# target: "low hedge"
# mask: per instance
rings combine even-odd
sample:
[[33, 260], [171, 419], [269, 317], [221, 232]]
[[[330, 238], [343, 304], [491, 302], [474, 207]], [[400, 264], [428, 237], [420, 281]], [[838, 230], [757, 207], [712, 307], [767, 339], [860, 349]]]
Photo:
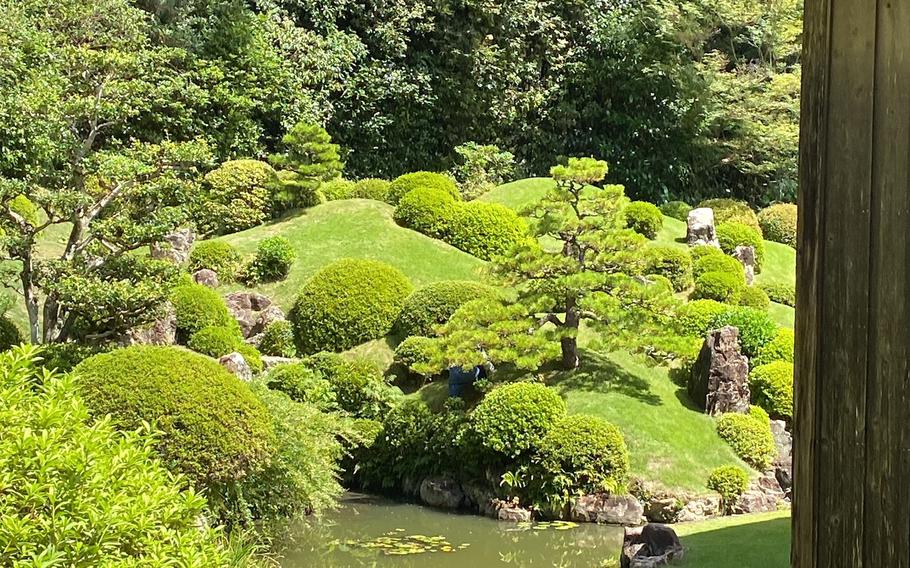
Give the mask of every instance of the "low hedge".
[[501, 386], [489, 392], [477, 406], [471, 416], [472, 428], [481, 444], [488, 450], [512, 459], [539, 447], [544, 437], [556, 423], [566, 415], [566, 404], [556, 391], [539, 383], [521, 382]]
[[435, 328], [447, 322], [457, 309], [469, 301], [483, 299], [496, 299], [500, 293], [493, 287], [470, 281], [453, 281], [435, 282], [416, 290], [408, 296], [393, 328], [395, 333], [405, 337], [413, 335], [431, 337], [435, 335]]
[[433, 187], [418, 187], [404, 195], [399, 201], [393, 215], [395, 221], [401, 225], [435, 238], [446, 239], [454, 228], [454, 224], [457, 213], [458, 203], [449, 193], [441, 189]]
[[762, 472], [767, 469], [777, 454], [777, 449], [772, 434], [768, 417], [764, 412], [758, 413], [751, 409], [749, 414], [730, 413], [722, 414], [716, 421], [717, 432], [732, 448], [741, 459]]
[[762, 210], [757, 217], [762, 230], [764, 238], [771, 241], [781, 243], [796, 248], [797, 244], [797, 220], [798, 212], [797, 205], [788, 203], [781, 203], [772, 205]]
[[741, 280], [737, 275], [726, 272], [715, 272], [705, 272], [696, 279], [692, 299], [708, 299], [723, 302], [731, 302], [736, 300], [744, 286], [744, 280]]
[[193, 334], [190, 338], [187, 346], [194, 351], [211, 357], [216, 358], [229, 354], [238, 350], [243, 343], [243, 340], [237, 328], [218, 326], [210, 326], [202, 329]]
[[659, 208], [651, 203], [643, 201], [632, 201], [623, 211], [627, 227], [651, 240], [655, 239], [657, 235], [663, 226], [663, 216]]
[[730, 309], [729, 305], [711, 299], [702, 299], [689, 302], [681, 306], [677, 312], [677, 328], [681, 335], [704, 338], [708, 332], [713, 329], [712, 325], [718, 317]]
[[437, 189], [449, 194], [455, 199], [460, 199], [460, 193], [457, 186], [453, 180], [444, 174], [432, 172], [420, 171], [411, 173], [403, 174], [391, 182], [387, 196], [388, 202], [393, 205], [397, 205], [402, 198], [411, 191], [419, 187]]
[[259, 345], [260, 352], [265, 355], [283, 357], [297, 357], [297, 350], [294, 341], [294, 337], [293, 328], [290, 322], [285, 320], [280, 320], [270, 323], [263, 332]]
[[790, 421], [793, 415], [793, 391], [794, 369], [792, 362], [778, 361], [754, 367], [748, 376], [754, 403], [766, 411], [772, 418]]
[[777, 361], [783, 361], [792, 363], [794, 360], [794, 345], [795, 339], [793, 330], [786, 328], [779, 328], [773, 339], [762, 347], [756, 356], [752, 361], [753, 365], [763, 365]]
[[743, 493], [748, 489], [749, 481], [748, 473], [740, 467], [729, 465], [715, 468], [710, 475], [706, 484], [707, 488], [715, 491], [720, 494], [723, 507], [725, 512], [730, 513], [733, 507]]
[[370, 360], [363, 358], [346, 358], [334, 353], [320, 353], [306, 359], [304, 363], [323, 377], [331, 386], [336, 396], [337, 407], [357, 418], [379, 419], [392, 407], [395, 397], [400, 393], [387, 384], [380, 369]]
[[249, 283], [264, 283], [279, 281], [287, 277], [293, 264], [297, 257], [296, 251], [291, 243], [287, 238], [279, 236], [273, 236], [258, 242], [256, 255], [245, 270], [245, 280]]
[[769, 284], [761, 283], [759, 285], [766, 293], [771, 301], [792, 307], [795, 307], [796, 301], [796, 291], [795, 286], [781, 283], [773, 283]]
[[670, 280], [673, 290], [679, 292], [684, 290], [693, 285], [693, 269], [691, 257], [687, 250], [666, 246], [653, 246], [646, 248], [646, 273], [664, 276]]
[[745, 270], [743, 264], [735, 258], [722, 253], [718, 248], [713, 250], [718, 250], [718, 254], [710, 254], [702, 256], [693, 264], [693, 278], [697, 278], [708, 272], [721, 272], [735, 275], [737, 280], [745, 284]]
[[355, 186], [354, 182], [341, 178], [337, 178], [323, 183], [318, 187], [322, 197], [327, 201], [332, 201], [348, 199], [353, 191]]
[[261, 224], [270, 216], [273, 197], [278, 189], [279, 179], [274, 169], [267, 163], [255, 160], [242, 159], [228, 161], [205, 175], [203, 187], [205, 197], [199, 207], [199, 224], [205, 232], [230, 233], [244, 230]]
[[303, 362], [278, 365], [265, 375], [265, 384], [270, 389], [282, 392], [295, 401], [314, 405], [324, 411], [338, 410], [337, 397], [334, 388], [321, 372], [313, 369]]
[[507, 253], [523, 239], [527, 237], [528, 229], [526, 223], [511, 209], [499, 204], [476, 201], [460, 203], [456, 212], [447, 242], [459, 249], [484, 260], [488, 260]]
[[185, 283], [174, 288], [171, 294], [170, 300], [174, 308], [179, 342], [185, 341], [194, 333], [206, 327], [238, 327], [237, 323], [230, 313], [223, 299], [217, 292], [203, 285], [192, 283]]
[[349, 193], [349, 198], [370, 199], [378, 201], [387, 201], [391, 185], [389, 181], [377, 178], [367, 178], [355, 182]]
[[737, 303], [741, 306], [749, 307], [764, 311], [768, 310], [770, 306], [770, 300], [766, 293], [760, 288], [756, 286], [746, 286], [741, 290], [737, 299]]

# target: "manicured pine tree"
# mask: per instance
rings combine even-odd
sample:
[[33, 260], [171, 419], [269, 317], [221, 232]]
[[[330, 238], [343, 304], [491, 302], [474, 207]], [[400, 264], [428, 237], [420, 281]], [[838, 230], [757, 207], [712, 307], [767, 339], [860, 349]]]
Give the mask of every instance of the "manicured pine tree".
[[282, 187], [276, 198], [276, 206], [281, 210], [298, 207], [312, 206], [315, 202], [314, 196], [322, 183], [339, 177], [344, 167], [339, 154], [339, 145], [331, 143], [331, 138], [325, 129], [318, 125], [300, 121], [282, 139], [284, 153], [272, 156], [271, 160], [275, 167], [290, 171], [293, 175], [282, 175]]

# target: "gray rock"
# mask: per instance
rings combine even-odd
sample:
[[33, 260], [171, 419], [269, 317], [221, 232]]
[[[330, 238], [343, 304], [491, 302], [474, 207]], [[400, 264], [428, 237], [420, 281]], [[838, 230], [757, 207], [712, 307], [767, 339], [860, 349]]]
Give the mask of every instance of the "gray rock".
[[654, 496], [649, 501], [644, 504], [644, 515], [650, 522], [659, 523], [672, 523], [676, 522], [684, 505], [679, 498], [672, 496]]
[[764, 512], [771, 512], [779, 510], [778, 504], [782, 499], [772, 494], [766, 493], [760, 490], [755, 490], [751, 489], [740, 496], [733, 508], [733, 514], [746, 514]]
[[746, 285], [753, 285], [755, 272], [756, 260], [755, 250], [753, 246], [741, 246], [736, 247], [732, 256], [739, 260], [744, 268]]
[[256, 314], [256, 319], [252, 329], [252, 334], [259, 334], [264, 332], [268, 325], [277, 321], [284, 321], [286, 318], [285, 314], [281, 308], [276, 305], [272, 304], [267, 306]]
[[249, 365], [241, 354], [236, 352], [220, 357], [219, 362], [223, 367], [243, 381], [247, 382], [251, 380], [253, 376], [252, 370]]
[[663, 524], [648, 524], [640, 528], [626, 530], [624, 537], [622, 553], [620, 562], [621, 568], [651, 568], [668, 565], [682, 559], [684, 555], [684, 549], [678, 537], [673, 529]]
[[273, 306], [271, 300], [266, 296], [255, 292], [243, 291], [238, 291], [225, 296], [225, 302], [232, 315], [239, 324], [243, 337], [247, 339], [264, 331], [264, 326], [259, 323], [262, 312], [267, 311], [262, 320], [263, 322], [272, 320], [278, 316], [284, 319], [284, 314], [277, 306]]
[[532, 513], [529, 509], [523, 508], [514, 503], [495, 500], [494, 505], [496, 509], [496, 514], [495, 518], [501, 521], [513, 522], [517, 523], [522, 522], [530, 522], [532, 519]]
[[220, 284], [217, 273], [209, 269], [201, 269], [193, 273], [193, 280], [197, 283], [210, 288], [217, 288]]
[[186, 264], [196, 236], [192, 229], [186, 228], [176, 231], [166, 236], [164, 242], [152, 244], [150, 248], [151, 257], [155, 259], [168, 260], [176, 264], [181, 265]]
[[687, 219], [687, 234], [686, 238], [687, 242], [690, 246], [704, 245], [711, 245], [719, 248], [719, 242], [716, 235], [715, 224], [715, 219], [713, 209], [709, 208], [697, 208], [689, 212]]
[[679, 513], [677, 518], [677, 522], [690, 522], [703, 520], [720, 514], [720, 498], [716, 495], [710, 495], [688, 500]]
[[164, 314], [155, 321], [148, 325], [135, 328], [128, 331], [121, 342], [125, 345], [150, 345], [165, 346], [175, 344], [176, 340], [177, 327], [176, 316], [173, 307], [168, 303], [164, 309]]
[[773, 463], [773, 470], [774, 476], [781, 490], [784, 494], [784, 498], [789, 499], [792, 487], [792, 449], [793, 445], [791, 433], [787, 430], [787, 426], [786, 422], [779, 420], [771, 420], [771, 428], [778, 454]]
[[692, 400], [710, 416], [730, 412], [744, 413], [748, 411], [751, 395], [747, 380], [749, 371], [748, 360], [740, 351], [738, 338], [739, 330], [734, 327], [728, 326], [717, 330], [713, 330], [708, 333], [698, 358], [693, 366], [688, 385], [688, 392]]
[[264, 370], [268, 370], [275, 367], [280, 365], [294, 363], [300, 361], [300, 359], [291, 358], [275, 356], [267, 356], [263, 355], [261, 358], [263, 365]]
[[570, 520], [578, 522], [591, 522], [632, 526], [641, 525], [644, 510], [642, 504], [632, 495], [593, 494], [579, 497], [572, 503], [569, 513]]
[[425, 478], [420, 485], [419, 494], [422, 501], [429, 506], [448, 509], [458, 509], [465, 503], [465, 495], [459, 483], [451, 479], [445, 478]]

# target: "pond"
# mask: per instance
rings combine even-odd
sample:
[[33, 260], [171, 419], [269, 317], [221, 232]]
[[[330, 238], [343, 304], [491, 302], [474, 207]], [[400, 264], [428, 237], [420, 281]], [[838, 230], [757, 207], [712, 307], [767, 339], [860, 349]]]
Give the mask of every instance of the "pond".
[[622, 527], [566, 523], [507, 523], [473, 515], [453, 514], [412, 504], [395, 502], [384, 498], [351, 493], [345, 496], [339, 509], [318, 522], [311, 521], [293, 526], [277, 549], [282, 556], [281, 567], [286, 568], [326, 567], [331, 568], [368, 566], [372, 567], [433, 568], [459, 567], [482, 568], [498, 566], [592, 568], [616, 566], [623, 535]]

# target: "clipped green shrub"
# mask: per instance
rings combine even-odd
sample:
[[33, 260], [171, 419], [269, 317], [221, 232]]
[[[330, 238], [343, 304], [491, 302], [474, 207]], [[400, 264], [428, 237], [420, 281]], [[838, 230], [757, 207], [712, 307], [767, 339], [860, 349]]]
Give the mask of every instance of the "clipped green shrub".
[[336, 394], [332, 384], [324, 377], [322, 373], [309, 367], [305, 362], [278, 365], [265, 374], [265, 384], [270, 389], [283, 392], [296, 402], [311, 404], [324, 411], [337, 410]]
[[170, 470], [184, 474], [199, 488], [236, 481], [265, 465], [272, 453], [273, 431], [267, 411], [248, 386], [211, 359], [179, 348], [151, 346], [136, 346], [97, 355], [80, 363], [74, 371], [80, 376], [80, 392], [93, 415], [99, 417], [110, 414], [113, 425], [124, 431], [133, 431], [152, 421], [162, 433], [154, 447]]
[[708, 332], [713, 329], [712, 325], [718, 316], [728, 311], [730, 306], [714, 300], [706, 299], [701, 299], [689, 302], [681, 306], [677, 311], [677, 322], [679, 333], [683, 335], [704, 338]]
[[522, 382], [504, 385], [489, 392], [474, 410], [471, 417], [473, 430], [481, 444], [489, 450], [513, 458], [531, 450], [538, 448], [543, 438], [556, 422], [566, 415], [566, 405], [556, 391], [538, 383]]
[[196, 332], [191, 336], [187, 346], [194, 351], [214, 358], [218, 358], [236, 351], [243, 344], [243, 340], [237, 328], [220, 326], [208, 326]]
[[300, 353], [309, 354], [321, 351], [340, 351], [349, 349], [359, 344], [388, 334], [412, 289], [410, 282], [398, 269], [377, 261], [361, 259], [342, 259], [325, 266], [302, 286], [289, 318], [293, 325], [296, 344]]
[[108, 351], [114, 347], [110, 344], [100, 345], [89, 345], [72, 342], [65, 343], [55, 343], [43, 344], [39, 356], [41, 360], [41, 366], [50, 370], [55, 370], [62, 373], [70, 371], [81, 362], [90, 357]]
[[255, 160], [243, 159], [227, 161], [204, 176], [204, 197], [198, 209], [198, 224], [204, 231], [222, 234], [240, 231], [256, 226], [264, 222], [270, 215], [272, 200], [279, 184], [279, 179], [274, 169], [267, 163]]
[[739, 295], [745, 284], [737, 275], [727, 272], [707, 272], [702, 274], [696, 279], [695, 284], [694, 291], [691, 297], [694, 299], [709, 299], [721, 302], [730, 302], [735, 300]]
[[688, 249], [693, 262], [693, 265], [699, 262], [702, 258], [710, 256], [719, 256], [723, 257], [727, 256], [720, 248], [715, 246], [702, 244], [703, 245], [697, 245]]
[[766, 311], [770, 308], [770, 300], [766, 293], [760, 288], [756, 286], [745, 286], [740, 292], [737, 302], [740, 306], [744, 306]]
[[796, 204], [787, 203], [773, 204], [759, 212], [758, 219], [765, 239], [784, 244], [797, 248], [797, 220], [798, 210]]
[[531, 478], [543, 500], [560, 504], [577, 495], [605, 492], [615, 494], [623, 491], [629, 479], [630, 457], [623, 435], [616, 426], [598, 417], [577, 414], [565, 416], [557, 421], [543, 437], [534, 457], [535, 471]]
[[663, 215], [682, 221], [686, 222], [688, 218], [688, 214], [693, 208], [692, 206], [682, 201], [671, 201], [661, 205], [659, 209]]
[[691, 257], [686, 250], [667, 246], [652, 246], [647, 249], [646, 266], [646, 274], [654, 274], [664, 276], [670, 280], [673, 290], [678, 292], [689, 288], [693, 283], [693, 269]]
[[441, 373], [443, 369], [435, 369], [432, 365], [436, 348], [436, 338], [413, 335], [403, 340], [394, 350], [394, 363], [406, 370], [409, 374], [425, 378]]
[[753, 366], [763, 365], [777, 361], [783, 361], [792, 363], [794, 360], [794, 345], [795, 339], [793, 330], [788, 328], [779, 328], [773, 339], [762, 347], [752, 361]]
[[290, 322], [285, 320], [279, 320], [271, 323], [265, 328], [259, 346], [259, 350], [265, 355], [283, 357], [297, 357], [297, 352], [294, 341], [293, 328]]
[[743, 264], [735, 258], [722, 253], [719, 249], [711, 247], [713, 250], [717, 250], [719, 254], [711, 254], [705, 255], [698, 259], [693, 265], [693, 275], [696, 279], [702, 275], [709, 272], [721, 272], [735, 275], [738, 280], [745, 284], [745, 270]]
[[796, 291], [795, 286], [781, 283], [773, 283], [769, 284], [763, 283], [758, 284], [766, 293], [771, 301], [792, 307], [795, 307], [796, 301]]
[[193, 272], [203, 269], [208, 269], [215, 272], [221, 282], [231, 282], [241, 265], [242, 258], [239, 252], [227, 242], [219, 240], [206, 240], [196, 244], [191, 251], [189, 258], [189, 271]]
[[249, 366], [253, 374], [260, 374], [264, 369], [264, 365], [259, 350], [253, 345], [241, 342], [236, 351], [243, 356], [245, 361]]
[[354, 190], [355, 182], [340, 178], [337, 178], [324, 182], [319, 185], [319, 191], [326, 201], [332, 201], [348, 199]]
[[453, 197], [447, 192], [441, 189], [433, 187], [418, 187], [404, 195], [399, 201], [393, 216], [395, 221], [405, 227], [415, 230], [432, 237], [445, 239], [453, 227], [458, 205]]
[[733, 507], [743, 493], [748, 489], [749, 481], [749, 476], [747, 472], [741, 468], [732, 465], [715, 468], [710, 475], [706, 484], [708, 489], [715, 491], [720, 494], [723, 507], [726, 513], [731, 513]]
[[504, 255], [527, 236], [528, 228], [523, 219], [511, 209], [499, 204], [477, 201], [459, 203], [447, 242], [459, 249], [484, 260], [491, 260], [494, 256]]
[[170, 300], [174, 308], [178, 335], [178, 340], [185, 341], [194, 333], [206, 327], [234, 327], [238, 325], [230, 313], [223, 299], [213, 290], [202, 285], [193, 283], [186, 283], [178, 286], [173, 289]]
[[737, 246], [750, 246], [754, 247], [755, 253], [755, 269], [756, 273], [760, 273], [763, 265], [765, 253], [765, 247], [764, 242], [760, 233], [752, 228], [744, 224], [731, 222], [717, 225], [716, 229], [717, 237], [723, 251], [728, 254], [733, 254]]
[[792, 362], [778, 361], [757, 366], [750, 372], [749, 381], [754, 403], [767, 412], [770, 417], [777, 419], [791, 420], [793, 413], [793, 391], [794, 369]]
[[257, 247], [256, 255], [245, 269], [244, 280], [249, 283], [273, 282], [282, 280], [287, 277], [293, 264], [297, 257], [296, 251], [291, 243], [287, 238], [279, 236], [273, 236], [260, 241]]
[[370, 199], [380, 201], [387, 201], [391, 185], [389, 181], [377, 178], [365, 178], [367, 179], [358, 180], [351, 189], [349, 193], [349, 198]]
[[747, 307], [734, 307], [715, 317], [711, 324], [714, 329], [726, 326], [733, 326], [738, 328], [741, 347], [744, 354], [751, 358], [755, 357], [765, 345], [772, 341], [776, 335], [778, 327], [767, 312]]
[[701, 202], [697, 207], [710, 207], [714, 212], [716, 225], [726, 223], [739, 223], [750, 227], [761, 234], [761, 228], [756, 214], [747, 203], [727, 198], [717, 198], [705, 200]]
[[659, 208], [651, 203], [643, 201], [633, 201], [625, 208], [624, 213], [627, 227], [644, 236], [649, 239], [655, 239], [658, 233], [663, 228], [663, 216]]
[[424, 171], [410, 173], [404, 174], [395, 179], [390, 185], [387, 197], [389, 203], [393, 205], [397, 205], [402, 197], [411, 191], [419, 187], [438, 189], [449, 194], [455, 199], [460, 199], [460, 193], [456, 184], [451, 178], [444, 174]]
[[731, 413], [722, 414], [716, 421], [717, 431], [721, 438], [725, 440], [742, 460], [759, 470], [764, 471], [772, 462], [777, 452], [767, 415], [764, 416], [764, 420], [756, 413], [751, 412], [747, 414]]
[[431, 337], [435, 335], [435, 328], [447, 322], [457, 309], [469, 301], [484, 299], [496, 299], [499, 295], [499, 291], [493, 287], [470, 281], [437, 281], [416, 290], [408, 296], [394, 326], [395, 333], [404, 336], [416, 335]]
[[376, 419], [381, 417], [389, 410], [397, 393], [385, 381], [381, 371], [372, 361], [362, 357], [348, 358], [332, 353], [320, 353], [306, 359], [305, 364], [323, 376], [330, 384], [336, 395], [337, 407], [358, 418]]
[[25, 342], [25, 339], [22, 333], [16, 324], [7, 316], [0, 316], [0, 351], [5, 351], [11, 348], [11, 347], [19, 345]]
[[165, 564], [219, 568], [239, 568], [253, 565], [231, 555], [222, 545], [223, 533], [198, 523], [207, 512], [205, 498], [193, 490], [182, 490], [183, 480], [172, 476], [155, 457], [154, 447], [162, 441], [143, 427], [116, 432], [107, 418], [93, 421], [78, 394], [76, 375], [45, 374], [36, 366], [37, 349], [23, 348], [0, 354], [0, 475], [4, 488], [0, 502], [0, 542], [4, 543], [2, 557], [5, 566], [63, 566], [81, 568], [108, 566], [160, 566]]
[[645, 278], [653, 285], [657, 285], [663, 287], [667, 292], [671, 294], [675, 292], [673, 284], [671, 280], [665, 276], [658, 274], [648, 274]]

